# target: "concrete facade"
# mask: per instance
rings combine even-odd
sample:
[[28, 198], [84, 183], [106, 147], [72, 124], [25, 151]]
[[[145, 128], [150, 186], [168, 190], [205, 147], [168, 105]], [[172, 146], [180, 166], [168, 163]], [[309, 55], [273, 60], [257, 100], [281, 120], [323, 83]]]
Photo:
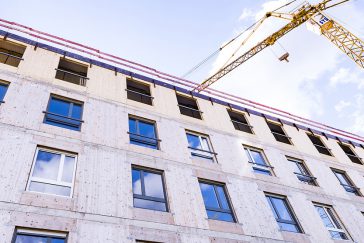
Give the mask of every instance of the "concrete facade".
[[[0, 242], [11, 242], [16, 227], [20, 227], [68, 232], [68, 242], [132, 243], [138, 240], [178, 243], [309, 242], [315, 243], [350, 242], [364, 242], [364, 197], [351, 195], [344, 190], [330, 168], [343, 169], [358, 188], [364, 188], [364, 166], [351, 162], [335, 140], [321, 138], [331, 150], [334, 156], [323, 155], [318, 152], [304, 131], [285, 125], [284, 130], [291, 138], [293, 146], [276, 141], [263, 118], [255, 115], [245, 115], [253, 127], [254, 135], [235, 130], [227, 113], [227, 107], [202, 99], [196, 99], [204, 118], [200, 120], [180, 114], [177, 104], [175, 91], [159, 85], [150, 85], [151, 93], [154, 98], [152, 107], [126, 98], [126, 76], [94, 65], [88, 69], [88, 81], [85, 87], [55, 79], [55, 70], [62, 55], [28, 45], [18, 68], [0, 63], [0, 80], [11, 82], [0, 108], [0, 228]], [[26, 189], [37, 146], [42, 146], [77, 153], [77, 166], [72, 197], [63, 197], [31, 192]], [[131, 172], [132, 164], [163, 170], [169, 212], [161, 212], [133, 207], [133, 198]], [[84, 102], [81, 131], [74, 131], [42, 123], [51, 93]], [[233, 223], [208, 219], [197, 179], [217, 181], [225, 184], [237, 222]], [[155, 121], [160, 141], [160, 151], [130, 144], [128, 132], [128, 115], [141, 117]], [[286, 196], [297, 219], [304, 233], [281, 232], [263, 193], [271, 193]], [[196, 160], [189, 154], [186, 130], [207, 134], [217, 155], [217, 163]], [[312, 202], [332, 205], [347, 231], [350, 240], [332, 240]], [[267, 176], [254, 173], [242, 146], [245, 145], [262, 149], [273, 168], [275, 176]], [[303, 159], [320, 186], [310, 186], [299, 181], [285, 156]], [[355, 153], [364, 159], [364, 148], [354, 147]]]

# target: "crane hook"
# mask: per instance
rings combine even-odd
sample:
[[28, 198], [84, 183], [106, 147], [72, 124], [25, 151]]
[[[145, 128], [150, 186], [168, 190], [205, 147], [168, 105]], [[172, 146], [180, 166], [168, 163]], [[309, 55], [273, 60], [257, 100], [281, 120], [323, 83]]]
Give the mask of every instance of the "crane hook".
[[289, 62], [288, 57], [289, 57], [289, 53], [287, 51], [286, 53], [282, 55], [282, 56], [278, 58], [280, 61], [284, 61]]

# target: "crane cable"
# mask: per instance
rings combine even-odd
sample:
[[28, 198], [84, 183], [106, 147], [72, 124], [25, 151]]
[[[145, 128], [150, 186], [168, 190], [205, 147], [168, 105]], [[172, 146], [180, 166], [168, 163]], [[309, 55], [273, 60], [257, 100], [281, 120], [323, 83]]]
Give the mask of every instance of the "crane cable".
[[[218, 49], [213, 52], [199, 63], [193, 67], [183, 75], [182, 76], [183, 79], [203, 65], [209, 60], [224, 49], [226, 47], [236, 40], [237, 39], [242, 35], [252, 28], [258, 24], [261, 25], [262, 23], [266, 18], [266, 16], [264, 16], [251, 25], [241, 32], [236, 36], [228, 42]], [[285, 7], [297, 1], [298, 0], [293, 0], [273, 10], [272, 12], [276, 11]], [[229, 60], [235, 55], [238, 50], [236, 50], [232, 56], [232, 57], [229, 58]], [[239, 48], [245, 43], [242, 43], [240, 47], [237, 49], [241, 49]], [[225, 66], [228, 61], [227, 61], [222, 68]], [[252, 31], [255, 32], [256, 28]], [[248, 38], [253, 34], [251, 33]], [[247, 38], [244, 40], [246, 43]]]

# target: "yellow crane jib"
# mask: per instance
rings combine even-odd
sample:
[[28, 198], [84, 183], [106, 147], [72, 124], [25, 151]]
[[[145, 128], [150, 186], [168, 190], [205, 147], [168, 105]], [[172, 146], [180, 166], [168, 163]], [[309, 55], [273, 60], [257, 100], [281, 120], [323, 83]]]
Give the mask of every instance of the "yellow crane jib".
[[[290, 20], [290, 22], [277, 31], [272, 34], [249, 50], [232, 61], [228, 64], [224, 66], [215, 73], [193, 89], [199, 92], [202, 91], [239, 66], [269, 46], [273, 45], [277, 40], [292, 30], [309, 20], [313, 21], [320, 26], [321, 33], [337, 46], [360, 66], [364, 68], [364, 42], [337, 23], [335, 21], [324, 16], [322, 11], [350, 0], [345, 0], [332, 4], [328, 7], [328, 3], [334, 0], [325, 0], [318, 4], [314, 5], [306, 3], [292, 14], [288, 13], [282, 13], [270, 12], [266, 14], [265, 19], [271, 16]], [[279, 59], [288, 61], [288, 52]], [[318, 21], [314, 20], [318, 18]]]

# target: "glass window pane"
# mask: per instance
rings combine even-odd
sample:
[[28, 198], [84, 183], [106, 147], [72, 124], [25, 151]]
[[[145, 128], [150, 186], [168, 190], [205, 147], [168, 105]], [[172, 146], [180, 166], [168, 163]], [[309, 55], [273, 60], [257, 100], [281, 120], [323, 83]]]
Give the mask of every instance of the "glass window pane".
[[60, 162], [61, 156], [60, 154], [57, 154], [39, 150], [37, 156], [36, 161], [34, 167], [33, 174], [32, 176], [46, 179], [57, 180]]
[[347, 185], [351, 185], [350, 184], [345, 176], [341, 173], [339, 173], [335, 172], [336, 175], [341, 184]]
[[220, 220], [230, 222], [234, 222], [234, 218], [233, 218], [232, 214], [228, 213], [217, 212], [215, 211], [207, 210], [207, 215], [209, 219]]
[[297, 225], [291, 224], [290, 224], [278, 222], [280, 229], [285, 231], [296, 232], [300, 232], [296, 226]]
[[217, 199], [213, 185], [208, 184], [199, 182], [200, 186], [200, 187], [203, 198], [205, 205], [206, 208], [219, 208], [218, 200]]
[[334, 214], [330, 208], [326, 208], [326, 210], [328, 214], [331, 218], [332, 222], [336, 227], [336, 228], [341, 229], [341, 226]]
[[132, 181], [133, 185], [132, 183], [133, 193], [135, 194], [142, 195], [141, 184], [140, 171], [138, 170], [133, 169], [132, 172]]
[[345, 233], [341, 232], [333, 231], [329, 230], [329, 232], [332, 238], [337, 239], [342, 239], [346, 240], [348, 239]]
[[73, 179], [74, 171], [75, 159], [74, 157], [66, 156], [65, 157], [63, 170], [62, 177], [62, 181], [71, 183]]
[[335, 227], [331, 220], [328, 216], [326, 212], [323, 207], [319, 206], [314, 205], [316, 206], [315, 207], [325, 226], [331, 228], [335, 228]]
[[145, 192], [146, 196], [148, 196], [160, 198], [164, 198], [163, 184], [162, 180], [162, 176], [159, 174], [157, 174], [149, 172], [144, 171], [143, 173], [144, 175], [144, 182]]
[[252, 150], [250, 151], [254, 161], [252, 162], [254, 162], [261, 165], [266, 165], [266, 163], [261, 153], [257, 151], [252, 151]]
[[290, 221], [293, 221], [292, 217], [289, 211], [288, 210], [287, 206], [284, 200], [284, 199], [279, 198], [271, 197], [271, 201], [275, 208], [279, 218], [282, 219]]
[[51, 240], [51, 243], [63, 243], [66, 241], [63, 239], [57, 239], [55, 238]]
[[134, 135], [130, 134], [130, 143], [133, 144], [145, 147], [154, 149], [158, 149], [158, 142], [155, 140], [150, 139], [146, 138], [143, 138], [137, 135]]
[[129, 131], [130, 133], [134, 133], [137, 134], [136, 124], [136, 120], [134, 119], [129, 118]]
[[254, 162], [253, 161], [249, 153], [248, 149], [244, 148], [246, 149], [244, 149], [246, 154], [248, 158], [249, 163], [250, 162]]
[[7, 92], [8, 85], [2, 84], [0, 82], [0, 101], [3, 101], [5, 96], [6, 90]]
[[145, 122], [139, 121], [139, 134], [144, 136], [153, 138], [157, 137], [155, 135], [155, 129], [154, 124], [147, 123]]
[[138, 198], [134, 198], [134, 207], [141, 208], [149, 209], [153, 210], [162, 211], [167, 211], [166, 208], [166, 204], [161, 202], [157, 202], [149, 200], [140, 199]]
[[45, 237], [36, 236], [22, 235], [17, 235], [15, 243], [47, 243], [47, 238]]
[[271, 209], [274, 215], [275, 219], [278, 219], [278, 217], [277, 213], [276, 213], [274, 208], [271, 202], [270, 197], [267, 196], [266, 198]]
[[37, 182], [32, 181], [29, 186], [29, 190], [32, 191], [44, 193], [48, 194], [52, 194], [64, 196], [70, 196], [71, 192], [71, 188], [69, 187], [54, 185]]
[[82, 105], [78, 104], [73, 103], [75, 104], [73, 104], [72, 113], [72, 118], [79, 119], [81, 119], [82, 111]]
[[187, 133], [187, 136], [189, 147], [195, 148], [202, 149], [200, 141], [198, 136], [190, 134]]
[[219, 196], [221, 207], [224, 209], [230, 210], [230, 208], [226, 197], [225, 192], [222, 186], [216, 186], [217, 192]]
[[48, 111], [54, 113], [65, 116], [69, 116], [69, 114], [70, 102], [54, 98], [53, 96], [51, 99], [50, 105], [49, 103]]
[[208, 139], [204, 137], [201, 137], [202, 142], [202, 146], [203, 150], [211, 151], [209, 143], [208, 144]]
[[260, 174], [269, 175], [271, 176], [271, 172], [267, 170], [260, 169], [253, 167], [253, 171], [256, 173]]

